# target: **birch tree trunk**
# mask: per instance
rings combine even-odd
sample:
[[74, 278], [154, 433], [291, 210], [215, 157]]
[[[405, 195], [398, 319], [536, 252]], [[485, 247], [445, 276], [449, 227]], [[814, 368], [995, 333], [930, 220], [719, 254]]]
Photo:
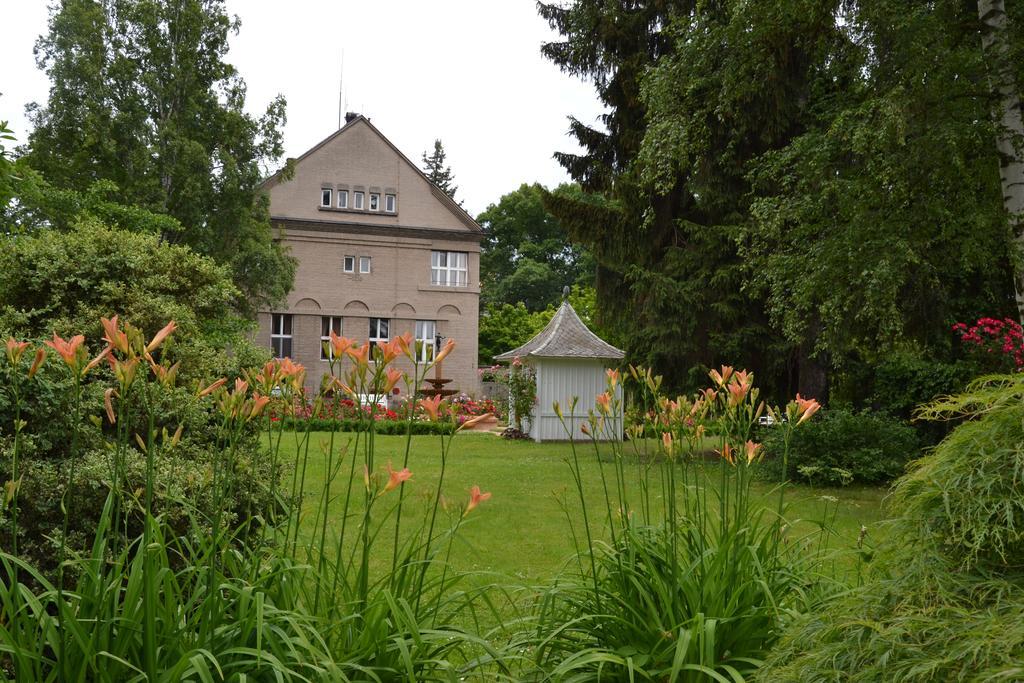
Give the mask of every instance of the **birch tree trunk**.
[[1012, 232], [1011, 250], [1015, 295], [1019, 319], [1024, 325], [1024, 160], [1016, 144], [1024, 138], [1024, 123], [1022, 119], [1021, 98], [1011, 69], [1008, 40], [1008, 23], [1004, 0], [978, 0], [978, 11], [982, 26], [981, 38], [992, 84], [999, 96], [997, 147], [1000, 158], [1000, 174], [1004, 206]]

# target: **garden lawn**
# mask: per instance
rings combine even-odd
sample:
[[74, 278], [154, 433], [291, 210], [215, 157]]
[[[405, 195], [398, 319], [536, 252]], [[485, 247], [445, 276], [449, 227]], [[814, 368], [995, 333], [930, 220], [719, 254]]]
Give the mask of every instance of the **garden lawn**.
[[[494, 572], [527, 584], [551, 579], [576, 554], [566, 515], [570, 515], [582, 534], [582, 514], [567, 461], [572, 455], [570, 444], [504, 440], [492, 434], [465, 433], [454, 437], [442, 492], [453, 504], [448, 520], [454, 520], [468, 500], [470, 487], [477, 485], [493, 496], [467, 517], [451, 550], [451, 564], [455, 569], [476, 572]], [[877, 543], [885, 533], [883, 502], [886, 490], [879, 488], [822, 489], [790, 484], [785, 495], [793, 540], [812, 532], [823, 522], [834, 530], [828, 547], [840, 550], [856, 548], [862, 525], [868, 530], [864, 542], [867, 548]], [[412, 479], [405, 484], [405, 494], [414, 504], [405, 510], [406, 528], [417, 524], [423, 517], [426, 506], [420, 501], [436, 489], [440, 470], [440, 436], [414, 436], [409, 462]], [[303, 525], [305, 538], [311, 539], [316, 498], [323, 490], [325, 463], [323, 449], [331, 436], [327, 433], [313, 433], [309, 447]], [[591, 523], [597, 537], [604, 537], [607, 524], [599, 466], [591, 444], [576, 444], [584, 474], [584, 490], [590, 504]], [[396, 470], [401, 468], [405, 447], [405, 436], [376, 436], [376, 465], [379, 472], [390, 459]], [[328, 525], [328, 546], [340, 530], [341, 502], [349, 470], [346, 465], [332, 486], [333, 509], [339, 513]], [[757, 482], [754, 490], [766, 497], [768, 508], [775, 510], [778, 489], [772, 484]], [[283, 433], [281, 453], [287, 461], [295, 454], [294, 433]], [[359, 465], [352, 491], [360, 503], [363, 495], [362, 471]], [[839, 569], [849, 568], [855, 561], [851, 552], [838, 561]], [[349, 433], [335, 434], [336, 447], [355, 437]], [[390, 550], [381, 545], [379, 562], [390, 559]], [[354, 533], [357, 520], [350, 522], [347, 533]], [[385, 494], [393, 501], [398, 492]], [[717, 463], [710, 470], [718, 476]], [[636, 473], [635, 464], [627, 471]], [[451, 522], [441, 521], [442, 529]]]

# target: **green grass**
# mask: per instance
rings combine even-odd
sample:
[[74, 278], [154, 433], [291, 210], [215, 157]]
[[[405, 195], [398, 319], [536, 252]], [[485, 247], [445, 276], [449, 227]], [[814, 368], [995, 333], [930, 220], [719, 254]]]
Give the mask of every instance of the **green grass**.
[[[454, 569], [475, 572], [494, 572], [527, 584], [551, 579], [575, 553], [566, 515], [567, 510], [579, 530], [582, 518], [566, 459], [571, 457], [570, 444], [506, 441], [492, 434], [457, 434], [449, 458], [443, 494], [461, 507], [468, 499], [470, 486], [477, 485], [494, 496], [466, 518], [452, 551], [451, 564]], [[835, 530], [828, 547], [846, 550], [855, 547], [862, 524], [867, 527], [866, 545], [876, 545], [885, 534], [884, 489], [854, 487], [830, 490], [792, 484], [786, 492], [787, 514], [794, 538], [812, 530], [823, 520]], [[440, 472], [440, 436], [414, 436], [409, 464], [413, 477], [406, 485], [406, 494], [415, 501], [433, 493]], [[322, 491], [325, 459], [321, 451], [330, 436], [325, 433], [312, 434], [307, 476], [304, 524], [310, 534], [318, 494]], [[594, 510], [605, 509], [599, 469], [591, 444], [577, 444], [584, 477], [585, 494], [594, 501]], [[404, 457], [405, 437], [376, 436], [376, 463], [382, 468], [391, 459], [398, 470]], [[774, 509], [777, 494], [773, 484], [755, 483], [756, 493], [771, 497], [769, 507]], [[292, 432], [284, 435], [281, 452], [287, 460], [295, 452]], [[353, 490], [361, 500], [363, 473], [359, 472]], [[598, 537], [603, 537], [607, 525], [592, 519]], [[331, 495], [344, 491], [345, 482], [335, 480]], [[351, 433], [336, 435], [336, 447], [352, 437]], [[415, 504], [408, 518], [411, 525], [417, 517]], [[341, 528], [339, 520], [331, 525], [335, 533]], [[341, 508], [341, 502], [336, 498], [331, 510]]]

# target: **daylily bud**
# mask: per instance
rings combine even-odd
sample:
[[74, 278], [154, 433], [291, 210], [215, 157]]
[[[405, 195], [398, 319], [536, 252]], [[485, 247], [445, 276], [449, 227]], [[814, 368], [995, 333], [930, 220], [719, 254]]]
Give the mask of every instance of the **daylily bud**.
[[31, 378], [35, 375], [41, 366], [45, 359], [47, 354], [45, 345], [37, 348], [34, 359], [28, 371], [28, 377]]
[[107, 417], [111, 425], [116, 423], [116, 417], [112, 403], [112, 396], [116, 393], [112, 387], [105, 390], [104, 395], [104, 403]]
[[152, 340], [145, 348], [146, 352], [151, 352], [160, 346], [167, 337], [177, 329], [176, 323], [172, 320], [154, 336]]
[[435, 364], [442, 362], [452, 351], [455, 347], [456, 343], [453, 339], [449, 338], [441, 350], [437, 354], [434, 360]]

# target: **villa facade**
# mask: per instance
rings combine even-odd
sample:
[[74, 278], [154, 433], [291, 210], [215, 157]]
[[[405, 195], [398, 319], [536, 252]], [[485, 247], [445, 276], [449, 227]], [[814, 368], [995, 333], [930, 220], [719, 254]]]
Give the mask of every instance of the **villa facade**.
[[[472, 217], [436, 186], [363, 115], [349, 114], [343, 127], [293, 161], [290, 179], [279, 173], [266, 181], [272, 224], [298, 263], [294, 287], [284, 307], [259, 313], [258, 341], [271, 349], [276, 357], [289, 357], [307, 367], [307, 388], [314, 392], [330, 363], [323, 343], [332, 331], [361, 343], [386, 341], [407, 332], [415, 337], [422, 360], [431, 360], [439, 344], [448, 338], [456, 340], [456, 349], [444, 360], [444, 375], [454, 380], [449, 387], [473, 394], [478, 390], [477, 351], [479, 308], [479, 259], [482, 230]], [[411, 371], [412, 365], [405, 360], [400, 369]]]

